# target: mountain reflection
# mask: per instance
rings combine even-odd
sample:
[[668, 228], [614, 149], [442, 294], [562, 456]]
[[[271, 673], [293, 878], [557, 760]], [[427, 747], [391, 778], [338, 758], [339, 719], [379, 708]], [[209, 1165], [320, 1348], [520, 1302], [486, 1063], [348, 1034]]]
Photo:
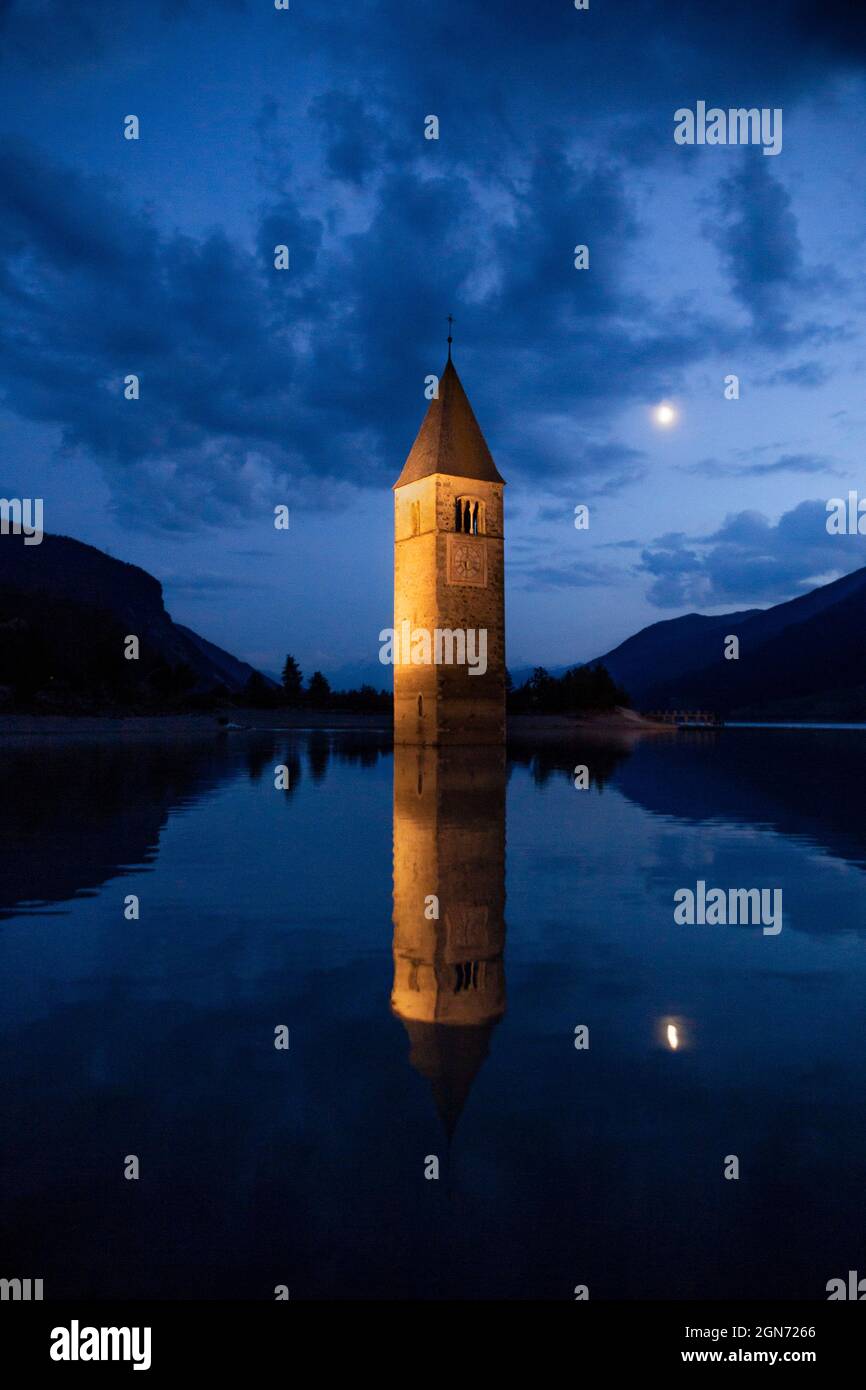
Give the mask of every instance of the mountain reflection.
[[213, 732], [181, 738], [80, 737], [72, 738], [4, 739], [0, 761], [0, 921], [15, 915], [46, 915], [51, 906], [96, 893], [106, 882], [157, 860], [160, 838], [170, 814], [187, 809], [245, 772], [251, 782], [270, 781], [277, 763], [288, 767], [288, 787], [279, 795], [292, 799], [307, 773], [314, 783], [324, 780], [331, 759], [368, 768], [391, 749], [388, 735], [314, 730], [302, 737], [269, 731]]
[[[0, 743], [0, 913], [0, 972], [4, 1043], [1, 1215], [8, 1271], [43, 1275], [51, 1297], [267, 1299], [278, 1279], [299, 1299], [568, 1299], [578, 1278], [601, 1298], [821, 1298], [829, 1275], [856, 1267], [866, 1145], [862, 1011], [866, 966], [853, 935], [863, 931], [861, 874], [866, 820], [865, 738], [858, 732], [739, 731], [606, 740], [560, 726], [501, 750], [398, 749], [369, 730], [210, 730], [200, 738], [4, 738]], [[776, 936], [677, 927], [671, 892], [699, 877], [718, 885], [783, 884], [792, 928]], [[749, 1163], [746, 1202], [733, 1201], [719, 1175], [733, 1136]], [[460, 1138], [460, 1158], [419, 1196], [422, 1157], [445, 1149], [443, 1130]], [[138, 1189], [105, 1175], [132, 1148], [147, 1160]], [[124, 891], [143, 893], [141, 922], [128, 922], [121, 911]], [[589, 1055], [572, 1046], [576, 1022], [595, 1030]], [[504, 965], [507, 833], [509, 942], [507, 1015]], [[291, 1029], [291, 1050], [273, 1048], [277, 1024]], [[589, 791], [573, 788], [575, 766], [587, 766]], [[289, 768], [288, 790], [275, 787], [276, 766]], [[72, 1195], [59, 1227], [57, 1192]]]
[[587, 765], [591, 787], [601, 792], [609, 785], [651, 814], [693, 824], [713, 822], [773, 831], [789, 839], [806, 840], [836, 858], [866, 869], [866, 731], [790, 730], [768, 728], [613, 736], [578, 730], [572, 740], [525, 738], [509, 741], [509, 761], [528, 767], [537, 786], [558, 775], [572, 777], [577, 764]]
[[228, 773], [222, 740], [211, 738], [182, 741], [75, 740], [43, 739], [25, 743], [5, 741], [0, 766], [0, 920], [23, 911], [45, 915], [45, 906], [92, 894], [109, 880], [156, 859], [161, 831], [172, 809], [191, 804], [216, 788]]
[[494, 1027], [505, 1011], [505, 753], [496, 747], [453, 750], [400, 746], [394, 752], [393, 870], [394, 980], [390, 1005], [408, 1033], [411, 1065], [428, 1081], [448, 1138], [453, 1134], [475, 1078], [486, 1057]]
[[[96, 893], [108, 881], [155, 862], [166, 821], [238, 777], [271, 784], [277, 763], [288, 768], [288, 787], [279, 793], [282, 802], [293, 801], [303, 785], [321, 786], [335, 764], [371, 770], [392, 748], [385, 730], [225, 731], [181, 739], [110, 737], [4, 739], [0, 761], [0, 917], [50, 912], [53, 905]], [[592, 794], [612, 788], [649, 813], [684, 823], [727, 823], [807, 842], [836, 858], [866, 869], [866, 732], [728, 729], [715, 733], [604, 736], [577, 729], [572, 737], [552, 729], [549, 736], [517, 737], [508, 744], [508, 765], [526, 767], [538, 788], [585, 765]], [[476, 749], [459, 764], [434, 750], [396, 749], [394, 775], [394, 872], [396, 941], [406, 939], [408, 955], [427, 961], [435, 979], [440, 965], [491, 961], [501, 949], [490, 944], [502, 936], [505, 770], [502, 755]], [[452, 943], [460, 910], [477, 922], [484, 904], [489, 905], [489, 939], [476, 956]], [[403, 913], [414, 875], [418, 882], [420, 926]], [[424, 897], [439, 893], [440, 920], [424, 918]], [[467, 995], [479, 1005], [487, 996], [471, 973]], [[409, 1023], [415, 1016], [395, 993], [395, 1011]], [[439, 1035], [437, 1046], [453, 1045], [459, 1035]], [[440, 981], [439, 1022], [447, 993]], [[417, 857], [413, 870], [405, 854]]]
[[626, 797], [652, 813], [695, 823], [712, 821], [772, 830], [790, 839], [806, 840], [838, 859], [866, 868], [866, 731], [809, 731], [730, 729], [715, 733], [680, 733], [670, 740], [642, 742], [614, 777], [614, 784]]

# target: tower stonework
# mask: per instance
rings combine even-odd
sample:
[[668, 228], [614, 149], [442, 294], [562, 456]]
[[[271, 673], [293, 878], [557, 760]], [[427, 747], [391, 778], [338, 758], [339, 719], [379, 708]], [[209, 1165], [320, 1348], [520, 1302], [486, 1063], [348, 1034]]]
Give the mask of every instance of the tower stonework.
[[[441, 745], [502, 743], [505, 738], [505, 675], [503, 501], [504, 481], [498, 471], [450, 358], [395, 488], [395, 594], [394, 737], [396, 743]], [[406, 637], [423, 629], [430, 634], [431, 656], [436, 656], [435, 632], [442, 633], [439, 650], [445, 656], [459, 654], [461, 639], [477, 657], [481, 631], [486, 639], [486, 671], [473, 673], [471, 664], [454, 660], [413, 661]]]
[[452, 1135], [475, 1078], [487, 1055], [494, 1029], [505, 1012], [505, 747], [479, 746], [470, 757], [460, 748], [412, 747], [397, 745], [394, 750], [393, 882], [394, 972], [391, 1006], [409, 1036], [411, 1065], [429, 1082], [447, 1134]]

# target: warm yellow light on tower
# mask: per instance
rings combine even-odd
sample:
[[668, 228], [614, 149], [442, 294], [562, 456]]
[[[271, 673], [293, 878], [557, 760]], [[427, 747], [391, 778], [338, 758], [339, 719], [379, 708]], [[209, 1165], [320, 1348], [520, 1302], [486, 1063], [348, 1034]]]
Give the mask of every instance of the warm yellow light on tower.
[[654, 407], [653, 416], [655, 421], [660, 427], [668, 428], [672, 426], [678, 418], [678, 414], [674, 406], [668, 402], [663, 402]]

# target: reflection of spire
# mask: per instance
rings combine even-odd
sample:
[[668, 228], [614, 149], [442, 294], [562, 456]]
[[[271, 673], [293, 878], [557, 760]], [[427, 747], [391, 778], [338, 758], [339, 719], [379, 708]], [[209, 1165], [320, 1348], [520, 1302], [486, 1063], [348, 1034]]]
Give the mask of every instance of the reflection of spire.
[[430, 1084], [436, 1106], [449, 1142], [452, 1138], [476, 1076], [487, 1056], [492, 1033], [498, 1018], [472, 1025], [426, 1023], [413, 1020], [403, 1020], [410, 1042], [410, 1063]]
[[394, 775], [394, 982], [391, 1008], [404, 1022], [410, 1041], [410, 1064], [429, 1081], [447, 1135], [450, 1140], [475, 1078], [486, 1057], [493, 1029], [505, 1010], [504, 941], [505, 762], [502, 748], [480, 747], [457, 751], [396, 745]]

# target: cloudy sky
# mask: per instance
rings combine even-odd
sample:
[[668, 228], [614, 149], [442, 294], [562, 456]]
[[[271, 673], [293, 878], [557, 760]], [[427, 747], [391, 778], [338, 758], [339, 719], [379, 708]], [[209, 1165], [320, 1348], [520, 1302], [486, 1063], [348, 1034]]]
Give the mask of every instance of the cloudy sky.
[[[825, 501], [866, 485], [862, 464], [866, 210], [866, 8], [838, 1], [593, 0], [585, 13], [566, 0], [295, 0], [282, 12], [269, 0], [0, 0], [0, 496], [43, 496], [46, 529], [75, 536], [142, 565], [162, 580], [171, 614], [266, 670], [279, 667], [286, 651], [330, 674], [376, 661], [379, 630], [391, 622], [392, 492], [424, 410], [424, 377], [443, 368], [447, 313], [454, 313], [455, 361], [501, 473], [507, 478], [509, 665], [587, 660], [658, 618], [774, 603], [866, 563], [866, 538], [827, 536]], [[783, 148], [676, 145], [674, 111], [697, 104], [783, 109]], [[652, 407], [672, 402], [676, 424], [660, 428]], [[141, 400], [124, 400], [123, 378], [140, 375]], [[274, 531], [273, 508], [287, 504], [291, 530]], [[274, 245], [290, 247], [290, 270], [274, 270]], [[574, 245], [590, 246], [590, 269], [574, 269]], [[574, 506], [590, 506], [589, 530], [574, 529]], [[126, 115], [139, 116], [140, 139], [123, 139]], [[724, 399], [728, 374], [740, 377], [740, 399]], [[427, 116], [439, 117], [439, 140], [424, 139]]]

